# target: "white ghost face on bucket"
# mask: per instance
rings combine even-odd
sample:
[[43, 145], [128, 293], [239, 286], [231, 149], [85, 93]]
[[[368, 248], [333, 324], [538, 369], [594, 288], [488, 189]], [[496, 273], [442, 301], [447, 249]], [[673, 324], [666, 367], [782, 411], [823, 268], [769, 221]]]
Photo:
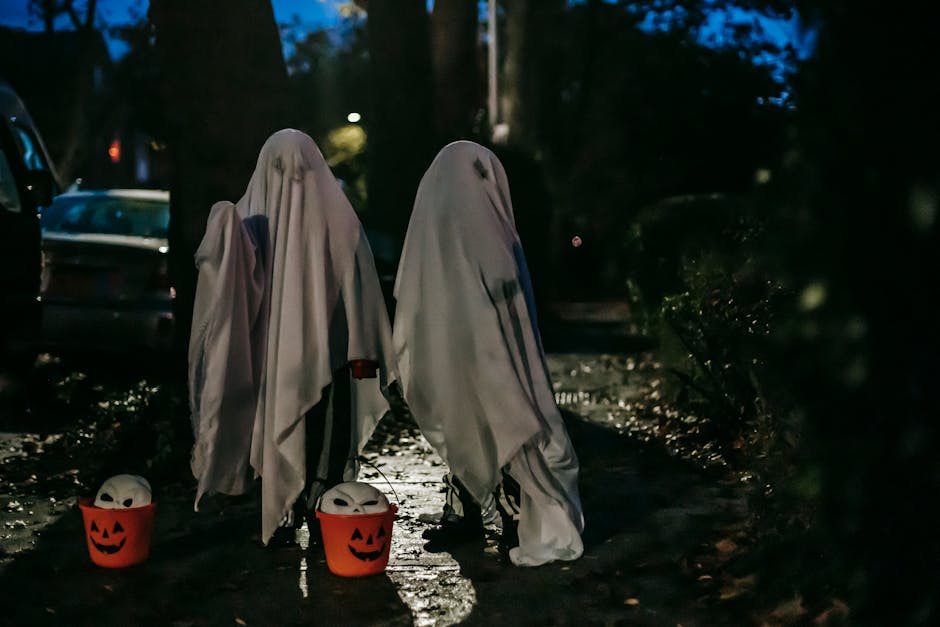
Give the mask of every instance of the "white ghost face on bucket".
[[321, 498], [320, 508], [324, 513], [345, 515], [356, 514], [368, 514], [384, 512], [388, 510], [389, 502], [384, 494], [369, 484], [358, 482], [345, 482], [338, 485], [325, 492]]
[[149, 482], [141, 476], [126, 474], [122, 474], [111, 477], [104, 482], [98, 492], [94, 503], [96, 507], [111, 509], [138, 507], [150, 504], [152, 496], [151, 489]]

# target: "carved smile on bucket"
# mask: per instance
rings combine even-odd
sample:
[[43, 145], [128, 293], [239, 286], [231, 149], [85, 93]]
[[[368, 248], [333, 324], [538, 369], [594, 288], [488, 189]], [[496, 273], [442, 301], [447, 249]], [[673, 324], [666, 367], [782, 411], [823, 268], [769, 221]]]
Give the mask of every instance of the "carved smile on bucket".
[[[119, 542], [115, 544], [95, 541], [94, 537], [91, 538], [92, 544], [98, 551], [109, 555], [117, 553], [124, 547], [127, 538], [124, 534], [124, 529], [120, 522], [115, 522], [114, 526], [111, 533], [105, 528], [99, 537], [103, 541], [112, 539], [119, 534], [122, 536]], [[97, 523], [92, 521], [90, 530], [93, 534], [97, 534], [99, 530]]]
[[385, 540], [382, 540], [377, 550], [374, 550], [376, 540], [380, 538], [384, 538], [386, 534], [383, 526], [379, 526], [374, 538], [371, 532], [363, 543], [363, 535], [357, 527], [351, 537], [351, 542], [357, 542], [358, 549], [352, 544], [348, 544], [349, 550], [353, 556], [362, 561], [374, 561], [380, 558], [384, 552], [385, 548]]

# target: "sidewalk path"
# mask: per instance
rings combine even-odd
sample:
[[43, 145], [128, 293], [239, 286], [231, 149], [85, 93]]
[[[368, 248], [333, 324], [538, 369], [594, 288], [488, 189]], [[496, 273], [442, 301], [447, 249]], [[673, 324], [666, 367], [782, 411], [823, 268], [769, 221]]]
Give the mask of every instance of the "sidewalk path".
[[[412, 424], [383, 423], [366, 456], [375, 467], [364, 466], [361, 479], [389, 492], [401, 507], [394, 527], [391, 559], [386, 574], [360, 579], [340, 578], [329, 573], [319, 547], [300, 547], [265, 550], [258, 542], [258, 498], [210, 498], [199, 513], [192, 513], [192, 485], [167, 485], [161, 496], [150, 561], [139, 567], [114, 572], [93, 566], [87, 558], [78, 510], [58, 502], [61, 517], [43, 525], [27, 525], [36, 545], [27, 551], [4, 535], [7, 557], [0, 562], [0, 589], [5, 590], [4, 624], [121, 625], [427, 625], [717, 625], [728, 624], [721, 608], [702, 592], [708, 581], [685, 567], [682, 559], [713, 539], [715, 529], [740, 517], [745, 503], [738, 488], [641, 444], [646, 426], [632, 422], [628, 405], [653, 383], [656, 372], [640, 371], [631, 356], [553, 355], [550, 360], [557, 395], [582, 464], [581, 485], [586, 518], [585, 555], [578, 561], [525, 570], [507, 565], [497, 554], [494, 535], [486, 544], [448, 553], [428, 553], [420, 536], [427, 524], [420, 517], [440, 511], [442, 464]], [[11, 497], [0, 492], [0, 514]], [[26, 514], [6, 512], [0, 520]]]

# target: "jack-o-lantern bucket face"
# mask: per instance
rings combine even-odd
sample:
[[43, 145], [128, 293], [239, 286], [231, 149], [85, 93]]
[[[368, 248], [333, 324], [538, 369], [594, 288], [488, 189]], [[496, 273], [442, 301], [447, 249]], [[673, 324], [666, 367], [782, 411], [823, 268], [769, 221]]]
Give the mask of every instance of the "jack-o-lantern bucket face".
[[122, 550], [126, 544], [127, 538], [124, 528], [120, 521], [115, 521], [110, 532], [106, 526], [101, 529], [96, 520], [92, 517], [89, 533], [89, 540], [94, 548], [101, 553], [112, 555]]
[[90, 499], [82, 499], [79, 503], [83, 518], [87, 546], [90, 558], [96, 565], [112, 568], [121, 568], [145, 561], [149, 555], [149, 550], [156, 504], [150, 503], [142, 507], [115, 509], [106, 509], [93, 506]]
[[393, 503], [388, 506], [387, 510], [379, 513], [350, 515], [332, 514], [319, 510], [315, 513], [320, 522], [327, 564], [331, 572], [340, 576], [355, 577], [379, 573], [384, 571], [388, 563], [391, 543], [392, 528], [398, 505]]
[[385, 553], [385, 549], [387, 542], [387, 534], [384, 527], [384, 523], [380, 522], [377, 528], [374, 528], [374, 521], [367, 525], [361, 525], [365, 530], [360, 530], [360, 525], [357, 525], [352, 534], [348, 544], [348, 548], [351, 554], [357, 559], [364, 561], [374, 561], [378, 559]]

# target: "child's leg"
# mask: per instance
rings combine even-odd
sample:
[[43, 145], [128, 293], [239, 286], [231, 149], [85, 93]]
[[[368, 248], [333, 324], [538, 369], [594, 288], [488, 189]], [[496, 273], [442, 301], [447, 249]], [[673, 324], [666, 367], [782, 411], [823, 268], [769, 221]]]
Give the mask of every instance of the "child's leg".
[[351, 452], [352, 443], [351, 392], [350, 372], [348, 368], [342, 368], [334, 373], [333, 383], [325, 388], [320, 402], [308, 412], [305, 418], [306, 426], [306, 444], [307, 480], [303, 501], [304, 509], [311, 511], [315, 508], [316, 502], [324, 491], [342, 482]]
[[500, 552], [507, 553], [512, 548], [519, 545], [518, 530], [521, 508], [521, 490], [518, 482], [503, 469], [501, 482], [497, 486], [494, 496], [497, 509], [501, 517], [502, 531], [499, 546]]
[[445, 501], [443, 514], [438, 526], [425, 530], [422, 535], [429, 543], [444, 546], [482, 539], [485, 533], [483, 527], [481, 507], [473, 498], [457, 477], [452, 472], [442, 477], [445, 485]]
[[299, 529], [306, 519], [312, 543], [318, 543], [319, 533], [315, 532], [318, 527], [318, 521], [310, 513], [315, 506], [316, 500], [324, 490], [328, 474], [324, 465], [329, 463], [329, 447], [332, 443], [332, 423], [331, 400], [334, 395], [335, 385], [331, 384], [324, 388], [319, 402], [304, 415], [305, 431], [306, 481], [304, 489], [293, 505], [292, 510], [287, 517], [283, 520], [269, 543], [278, 546], [292, 546], [296, 544], [295, 530]]
[[325, 471], [326, 480], [325, 489], [328, 489], [344, 481], [344, 473], [349, 464], [352, 452], [352, 424], [351, 375], [349, 367], [344, 367], [334, 373], [332, 389], [328, 414], [330, 427], [329, 446], [324, 448], [328, 455]]

